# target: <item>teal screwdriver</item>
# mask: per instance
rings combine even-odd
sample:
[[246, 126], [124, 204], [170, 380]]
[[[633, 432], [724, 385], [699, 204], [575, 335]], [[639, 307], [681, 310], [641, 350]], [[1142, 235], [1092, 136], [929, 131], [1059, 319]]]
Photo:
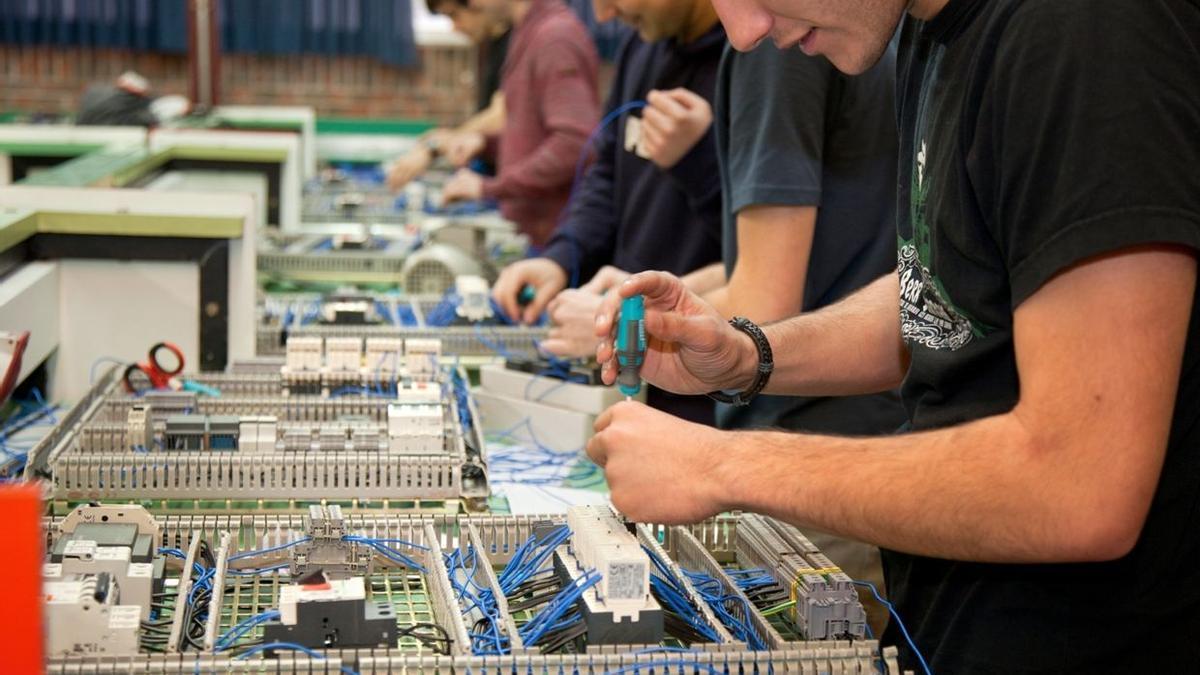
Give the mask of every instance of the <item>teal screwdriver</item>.
[[622, 300], [618, 326], [616, 349], [618, 365], [617, 385], [628, 401], [640, 392], [641, 386], [640, 370], [644, 362], [646, 350], [646, 341], [644, 323], [644, 297], [639, 294]]

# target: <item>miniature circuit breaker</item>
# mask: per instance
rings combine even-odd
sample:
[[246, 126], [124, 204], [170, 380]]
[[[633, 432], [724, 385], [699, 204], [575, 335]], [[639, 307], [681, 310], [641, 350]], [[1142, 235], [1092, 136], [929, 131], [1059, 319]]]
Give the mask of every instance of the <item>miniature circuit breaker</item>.
[[[137, 606], [140, 619], [149, 619], [153, 592], [156, 585], [161, 585], [163, 571], [161, 558], [157, 564], [150, 562], [132, 562], [131, 557], [131, 548], [123, 546], [102, 546], [95, 540], [82, 538], [76, 539], [69, 538], [64, 542], [56, 562], [47, 563], [42, 571], [46, 582], [67, 580], [83, 575], [106, 575], [122, 589], [122, 603]], [[80, 537], [90, 536], [100, 538], [94, 533], [89, 535], [85, 531]]]
[[395, 398], [397, 402], [407, 404], [440, 404], [442, 400], [442, 389], [436, 383], [426, 381], [418, 382], [409, 380], [400, 382], [397, 388]]
[[404, 365], [403, 348], [403, 341], [397, 338], [371, 337], [366, 339], [365, 356], [363, 366], [363, 381], [367, 386], [388, 389], [396, 382]]
[[580, 606], [588, 627], [587, 644], [652, 644], [661, 641], [664, 630], [662, 607], [651, 595], [649, 579], [651, 562], [638, 541], [609, 508], [602, 506], [577, 506], [568, 509], [567, 524], [572, 533], [570, 543], [556, 550], [555, 561], [560, 575], [569, 583], [591, 570], [596, 570], [602, 578], [598, 584], [584, 593]]
[[288, 340], [284, 365], [281, 369], [281, 376], [289, 394], [319, 394], [322, 386], [322, 372], [324, 365], [324, 339], [317, 337], [293, 337]]
[[284, 370], [292, 372], [319, 371], [323, 365], [323, 357], [324, 339], [317, 337], [296, 337], [288, 340]]
[[395, 645], [397, 640], [396, 616], [390, 604], [385, 601], [368, 601], [363, 577], [328, 580], [319, 574], [316, 579], [305, 579], [302, 583], [283, 586], [279, 593], [279, 621], [266, 624], [264, 628], [264, 642], [288, 642], [311, 648], [386, 647]]
[[126, 436], [130, 449], [134, 451], [149, 451], [155, 447], [154, 427], [152, 417], [152, 409], [150, 405], [138, 403], [131, 405], [127, 416], [126, 427]]
[[460, 300], [455, 310], [458, 316], [472, 323], [483, 321], [492, 318], [494, 314], [491, 306], [489, 285], [484, 278], [472, 275], [461, 275], [456, 277], [455, 284], [455, 291]]
[[443, 454], [445, 450], [445, 424], [444, 407], [439, 404], [393, 404], [388, 406], [388, 449], [390, 453], [406, 455], [430, 455]]
[[270, 416], [244, 416], [239, 419], [238, 446], [242, 452], [260, 453], [275, 452], [278, 438], [278, 425], [277, 418]]
[[50, 577], [43, 584], [44, 607], [47, 630], [47, 651], [49, 657], [82, 656], [126, 655], [138, 652], [138, 632], [142, 616], [142, 608], [133, 604], [120, 604], [121, 592], [117, 581], [107, 573]]
[[349, 375], [353, 374], [356, 378], [363, 366], [362, 353], [362, 340], [358, 338], [344, 338], [326, 338], [325, 343], [325, 367], [328, 372]]
[[415, 381], [427, 381], [432, 380], [438, 369], [441, 355], [441, 341], [436, 339], [423, 339], [411, 338], [405, 341], [405, 364], [406, 374]]
[[367, 545], [345, 539], [349, 535], [340, 505], [322, 506], [312, 504], [303, 520], [305, 535], [309, 540], [290, 548], [290, 573], [293, 578], [304, 577], [320, 571], [329, 579], [342, 579], [370, 575], [373, 571], [373, 550]]

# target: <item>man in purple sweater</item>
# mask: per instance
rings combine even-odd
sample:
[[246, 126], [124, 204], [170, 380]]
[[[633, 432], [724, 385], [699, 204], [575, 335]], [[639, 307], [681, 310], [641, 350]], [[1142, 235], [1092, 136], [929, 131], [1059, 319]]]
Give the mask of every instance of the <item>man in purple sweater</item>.
[[536, 246], [545, 245], [568, 198], [574, 168], [587, 137], [598, 121], [599, 99], [597, 80], [598, 58], [593, 41], [580, 20], [559, 0], [471, 0], [471, 6], [498, 20], [509, 20], [514, 27], [502, 73], [501, 89], [504, 97], [506, 119], [503, 133], [489, 138], [476, 133], [471, 142], [474, 153], [495, 153], [498, 175], [492, 179], [467, 170], [460, 171], [444, 186], [443, 195], [447, 201], [487, 198], [499, 200], [502, 214], [517, 224]]

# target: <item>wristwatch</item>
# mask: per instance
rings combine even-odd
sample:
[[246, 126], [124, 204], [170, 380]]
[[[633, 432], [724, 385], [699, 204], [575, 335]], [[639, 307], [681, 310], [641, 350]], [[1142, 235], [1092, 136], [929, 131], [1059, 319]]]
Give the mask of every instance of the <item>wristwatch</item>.
[[755, 379], [745, 391], [733, 394], [718, 391], [707, 394], [711, 399], [738, 407], [748, 405], [766, 386], [773, 371], [773, 355], [769, 342], [760, 327], [744, 317], [734, 317], [730, 322], [731, 326], [749, 335], [754, 342], [757, 349], [759, 360]]

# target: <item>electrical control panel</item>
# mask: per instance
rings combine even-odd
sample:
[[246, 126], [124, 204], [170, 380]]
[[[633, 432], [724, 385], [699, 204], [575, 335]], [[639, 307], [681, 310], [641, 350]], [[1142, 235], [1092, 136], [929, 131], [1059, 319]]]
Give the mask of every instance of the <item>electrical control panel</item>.
[[116, 580], [109, 573], [62, 575], [57, 564], [49, 564], [43, 586], [44, 609], [47, 629], [47, 652], [50, 657], [90, 656], [94, 657], [136, 654], [138, 650], [138, 637], [143, 607], [135, 604], [121, 604], [121, 590]]

